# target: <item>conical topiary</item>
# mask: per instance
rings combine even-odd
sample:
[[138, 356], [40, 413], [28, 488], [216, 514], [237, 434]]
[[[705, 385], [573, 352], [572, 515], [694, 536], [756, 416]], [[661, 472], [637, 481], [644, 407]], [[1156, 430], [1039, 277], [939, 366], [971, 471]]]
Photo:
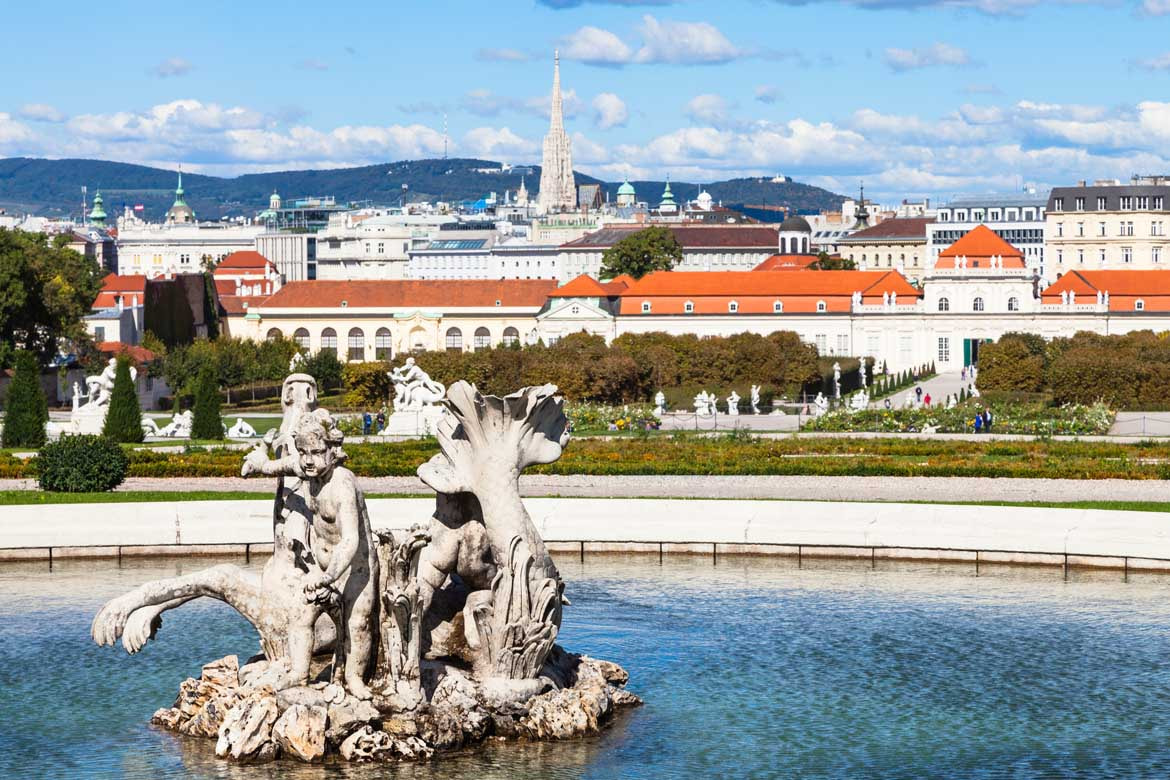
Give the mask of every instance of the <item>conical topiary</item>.
[[206, 366], [199, 373], [196, 383], [191, 434], [191, 439], [221, 440], [224, 436], [220, 408], [220, 399], [215, 372], [211, 366]]
[[5, 412], [2, 441], [4, 447], [20, 447], [39, 448], [45, 444], [48, 418], [47, 402], [39, 382], [39, 367], [33, 352], [19, 351], [16, 358], [15, 374], [8, 391], [4, 406]]
[[116, 442], [127, 443], [141, 442], [144, 437], [141, 412], [133, 380], [130, 374], [130, 360], [125, 356], [120, 356], [117, 361], [114, 383], [102, 434]]

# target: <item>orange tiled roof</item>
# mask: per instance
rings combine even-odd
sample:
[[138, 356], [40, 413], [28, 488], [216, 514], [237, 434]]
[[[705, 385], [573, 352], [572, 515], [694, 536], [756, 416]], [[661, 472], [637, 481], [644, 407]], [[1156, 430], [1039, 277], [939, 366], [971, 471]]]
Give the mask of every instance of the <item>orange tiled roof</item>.
[[1041, 293], [1042, 302], [1048, 304], [1060, 304], [1062, 293], [1075, 293], [1078, 303], [1094, 303], [1098, 292], [1109, 293], [1109, 310], [1119, 312], [1134, 311], [1137, 300], [1143, 301], [1143, 311], [1170, 312], [1170, 269], [1164, 270], [1117, 270], [1069, 271]]
[[97, 344], [97, 350], [103, 354], [115, 356], [125, 353], [136, 363], [143, 363], [148, 362], [154, 359], [155, 355], [152, 351], [140, 346], [129, 345], [122, 342], [112, 341], [104, 341]]
[[610, 294], [602, 284], [587, 274], [581, 274], [553, 292], [549, 297], [563, 298], [606, 297]]
[[818, 255], [782, 254], [777, 254], [769, 257], [755, 267], [752, 271], [806, 270], [810, 265], [818, 260]]
[[[636, 280], [630, 274], [621, 274], [604, 284], [609, 285], [621, 285], [620, 289], [624, 289], [634, 284]], [[618, 289], [617, 286], [611, 289]]]
[[1026, 266], [1021, 252], [985, 225], [978, 225], [940, 253], [936, 268], [953, 268], [957, 257], [964, 256], [968, 258], [968, 267], [987, 267], [990, 257], [994, 255], [1003, 256], [1003, 268], [1025, 268]]
[[348, 308], [493, 308], [497, 306], [541, 308], [557, 286], [556, 280], [368, 280], [356, 281], [314, 280], [289, 282], [264, 302], [263, 308], [339, 308], [344, 301]]
[[651, 302], [651, 314], [684, 314], [686, 302], [692, 303], [696, 314], [728, 314], [728, 303], [738, 303], [738, 313], [773, 313], [775, 301], [781, 301], [785, 313], [817, 311], [817, 302], [824, 301], [829, 312], [846, 312], [851, 309], [853, 292], [861, 292], [865, 303], [881, 302], [883, 294], [894, 293], [909, 304], [921, 297], [921, 293], [896, 271], [808, 271], [800, 274], [787, 271], [722, 271], [718, 272], [655, 272], [644, 277], [621, 295], [620, 314], [625, 315], [642, 314], [642, 302]]
[[106, 309], [116, 307], [119, 296], [123, 301], [123, 305], [130, 305], [133, 296], [138, 296], [139, 302], [143, 304], [147, 277], [143, 275], [120, 275], [111, 273], [103, 278], [103, 286], [91, 308], [96, 309]]
[[258, 252], [250, 250], [243, 250], [231, 253], [218, 264], [215, 270], [263, 270], [270, 265], [275, 271], [275, 265]]

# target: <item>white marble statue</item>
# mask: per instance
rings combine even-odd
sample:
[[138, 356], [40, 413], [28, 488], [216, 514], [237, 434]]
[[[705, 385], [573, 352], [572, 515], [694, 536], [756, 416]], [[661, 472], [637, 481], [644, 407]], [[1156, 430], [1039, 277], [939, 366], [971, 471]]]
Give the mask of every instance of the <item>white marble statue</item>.
[[415, 411], [423, 409], [425, 406], [438, 404], [444, 396], [446, 389], [443, 384], [432, 380], [426, 372], [417, 365], [413, 357], [408, 357], [403, 366], [392, 369], [388, 374], [394, 384], [395, 393], [394, 404], [395, 411]]
[[906, 395], [904, 404], [903, 408], [910, 409], [914, 408], [916, 404], [916, 395], [913, 390], [909, 390]]
[[191, 429], [193, 421], [193, 411], [189, 409], [173, 415], [171, 422], [159, 429], [157, 435], [170, 438], [189, 438], [191, 434]]
[[815, 416], [819, 416], [828, 412], [829, 408], [829, 401], [822, 392], [819, 391], [813, 402], [813, 408], [812, 412]]
[[303, 353], [299, 352], [294, 353], [290, 360], [288, 369], [291, 374], [297, 372], [305, 360]]
[[[117, 365], [117, 358], [111, 357], [106, 366], [100, 374], [86, 377], [86, 407], [108, 406], [114, 385]], [[131, 365], [129, 369], [132, 383], [137, 380], [137, 369]], [[75, 393], [77, 387], [75, 382]]]
[[273, 553], [261, 570], [225, 564], [147, 583], [106, 603], [94, 618], [90, 633], [99, 646], [120, 642], [130, 654], [143, 649], [163, 627], [162, 613], [199, 598], [214, 598], [236, 609], [257, 631], [261, 653], [242, 665], [235, 655], [203, 666], [201, 677], [184, 682], [175, 707], [156, 711], [152, 722], [185, 735], [217, 738], [215, 754], [242, 760], [270, 760], [280, 755], [305, 761], [323, 760], [332, 752], [348, 760], [430, 758], [433, 752], [458, 750], [491, 737], [563, 739], [597, 732], [620, 706], [638, 704], [638, 698], [620, 689], [628, 675], [616, 665], [575, 655], [557, 646], [565, 584], [519, 493], [519, 476], [527, 466], [557, 461], [569, 440], [568, 423], [555, 385], [525, 388], [506, 397], [484, 396], [464, 381], [448, 389], [437, 434], [440, 451], [417, 469], [419, 478], [438, 494], [429, 524], [374, 531], [356, 475], [345, 467], [344, 436], [328, 411], [316, 407], [316, 384], [308, 374], [292, 374], [282, 388], [283, 421], [246, 456], [240, 475], [274, 480]]
[[865, 390], [861, 390], [849, 397], [849, 409], [853, 412], [858, 412], [867, 409], [869, 404], [869, 395]]
[[957, 399], [955, 394], [948, 394], [946, 398], [946, 408], [950, 409], [955, 407], [957, 404]]
[[739, 410], [738, 406], [741, 398], [734, 389], [726, 399], [728, 410], [728, 415], [735, 416], [739, 416]]
[[751, 411], [753, 415], [758, 415], [761, 413], [759, 408], [760, 398], [760, 386], [752, 384], [750, 392], [750, 401]]
[[146, 417], [142, 417], [142, 429], [145, 436], [151, 436], [158, 437], [162, 435], [157, 423], [154, 418]]
[[255, 429], [248, 423], [238, 416], [235, 423], [231, 428], [226, 431], [229, 438], [256, 438], [258, 435]]
[[841, 374], [841, 368], [839, 363], [835, 362], [833, 365], [833, 374], [834, 398], [839, 400], [841, 396], [841, 388], [840, 384]]
[[866, 358], [863, 357], [860, 362], [859, 369], [860, 387], [864, 390], [867, 386], [867, 365]]
[[969, 391], [971, 396], [975, 398], [980, 397], [980, 393], [976, 385], [972, 383], [969, 387]]
[[654, 415], [660, 417], [666, 413], [666, 398], [663, 392], [661, 390], [656, 393], [654, 398], [655, 406]]

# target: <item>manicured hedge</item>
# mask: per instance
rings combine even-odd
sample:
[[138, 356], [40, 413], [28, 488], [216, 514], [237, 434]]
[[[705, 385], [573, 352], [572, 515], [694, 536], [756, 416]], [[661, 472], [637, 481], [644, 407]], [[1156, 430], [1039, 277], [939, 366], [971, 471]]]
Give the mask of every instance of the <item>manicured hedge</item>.
[[128, 459], [126, 453], [117, 443], [106, 437], [90, 435], [66, 435], [43, 447], [32, 465], [36, 468], [40, 486], [43, 490], [61, 492], [99, 492], [111, 490], [124, 481], [128, 467]]

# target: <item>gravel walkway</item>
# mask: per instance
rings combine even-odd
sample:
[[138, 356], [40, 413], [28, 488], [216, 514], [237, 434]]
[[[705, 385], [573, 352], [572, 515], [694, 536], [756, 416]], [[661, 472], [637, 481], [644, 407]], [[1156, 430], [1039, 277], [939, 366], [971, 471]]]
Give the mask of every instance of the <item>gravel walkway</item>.
[[[1160, 480], [1067, 480], [937, 477], [723, 476], [554, 476], [534, 475], [521, 477], [521, 492], [527, 496], [620, 497], [648, 497], [881, 501], [1170, 501], [1170, 486]], [[267, 494], [272, 486], [265, 480], [230, 478], [129, 478], [118, 490], [155, 491], [247, 491]], [[366, 493], [431, 494], [430, 489], [414, 477], [358, 478]], [[34, 480], [0, 479], [0, 490], [36, 490]]]

